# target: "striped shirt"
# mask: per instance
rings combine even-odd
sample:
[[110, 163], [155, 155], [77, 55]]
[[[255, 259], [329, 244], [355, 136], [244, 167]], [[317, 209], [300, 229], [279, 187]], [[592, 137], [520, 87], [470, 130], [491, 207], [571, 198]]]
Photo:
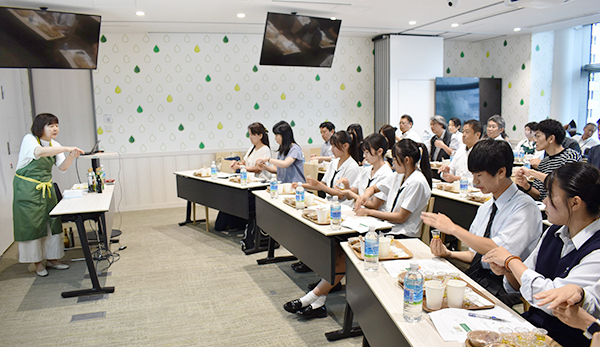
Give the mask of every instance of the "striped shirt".
[[[538, 166], [537, 171], [541, 172], [548, 175], [557, 169], [568, 163], [577, 162], [582, 160], [581, 154], [569, 148], [567, 148], [556, 154], [552, 156], [548, 156], [543, 159]], [[547, 196], [547, 192], [542, 181], [535, 179], [532, 186], [540, 192], [540, 202]]]

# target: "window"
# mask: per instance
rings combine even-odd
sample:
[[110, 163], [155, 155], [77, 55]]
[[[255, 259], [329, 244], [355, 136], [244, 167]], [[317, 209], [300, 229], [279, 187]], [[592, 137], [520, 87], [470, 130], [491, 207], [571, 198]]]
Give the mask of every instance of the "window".
[[[600, 23], [592, 24], [591, 36], [590, 64], [584, 68], [589, 71], [588, 98], [587, 105], [587, 123], [596, 123], [600, 114], [600, 97], [598, 97], [600, 90], [600, 61], [597, 61], [597, 57], [600, 57], [600, 43], [597, 39], [600, 34]], [[597, 97], [593, 97], [595, 93]]]

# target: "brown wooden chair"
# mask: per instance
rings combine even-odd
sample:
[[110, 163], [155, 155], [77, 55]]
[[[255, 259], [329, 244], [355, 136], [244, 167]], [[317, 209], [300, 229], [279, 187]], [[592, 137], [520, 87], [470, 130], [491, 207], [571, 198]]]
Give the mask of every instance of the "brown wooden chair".
[[[424, 223], [422, 224], [421, 233], [421, 241], [428, 245], [430, 244], [430, 226]], [[430, 198], [426, 207], [425, 212], [433, 212], [433, 209], [435, 201], [435, 197], [430, 197]]]

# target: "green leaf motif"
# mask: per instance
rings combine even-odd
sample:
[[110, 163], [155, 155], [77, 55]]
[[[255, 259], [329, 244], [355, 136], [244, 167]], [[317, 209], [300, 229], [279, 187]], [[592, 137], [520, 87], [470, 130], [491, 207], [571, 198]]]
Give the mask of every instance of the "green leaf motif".
[[246, 135], [247, 138], [249, 138], [249, 132], [247, 132]]
[[507, 46], [507, 44], [508, 44], [506, 40], [505, 40], [503, 44], [503, 46]]
[[211, 80], [211, 79], [210, 75], [207, 75], [205, 79], [206, 82], [210, 82]]
[[132, 136], [130, 136], [129, 141], [130, 143], [134, 143], [135, 141], [134, 137]]
[[223, 129], [223, 125], [220, 121], [217, 126], [218, 129], [221, 130]]
[[257, 72], [258, 70], [257, 66], [255, 64], [252, 69], [253, 72]]
[[103, 34], [100, 40], [103, 44], [104, 43], [108, 41], [107, 40], [105, 36]]
[[535, 50], [537, 51], [541, 50], [540, 49], [539, 45], [536, 45]]
[[358, 100], [357, 106], [359, 109], [362, 105], [363, 104], [359, 101]]
[[462, 58], [464, 58], [465, 55], [464, 52], [461, 51], [460, 56]]
[[295, 127], [296, 123], [292, 120], [292, 122], [290, 124], [291, 127]]
[[541, 96], [545, 96], [545, 93], [543, 89], [540, 94]]
[[362, 70], [360, 66], [357, 67], [357, 71], [359, 74]]
[[312, 138], [310, 137], [309, 136], [308, 143], [308, 144], [312, 144], [313, 142]]
[[139, 73], [141, 71], [139, 67], [139, 66], [136, 65], [134, 69], [135, 74], [136, 73]]
[[181, 123], [178, 128], [179, 131], [183, 131], [184, 129], [184, 127]]
[[483, 106], [486, 107], [487, 107], [487, 101], [484, 101], [484, 102]]
[[514, 131], [518, 130], [517, 129], [516, 125], [513, 125], [512, 130]]
[[156, 44], [153, 50], [155, 53], [158, 53], [160, 50], [158, 46]]
[[450, 74], [451, 71], [449, 67], [448, 67], [446, 71], [447, 74]]
[[224, 36], [223, 41], [224, 43], [228, 43], [229, 41], [228, 37], [226, 36]]
[[523, 71], [524, 70], [526, 69], [526, 65], [523, 63], [521, 67]]
[[142, 113], [143, 111], [142, 107], [140, 106], [138, 106], [137, 111], [138, 113]]
[[260, 109], [259, 108], [259, 104], [257, 103], [255, 103], [254, 108], [256, 110]]
[[520, 105], [524, 105], [524, 101], [522, 98], [520, 101]]
[[200, 150], [201, 149], [204, 149], [205, 147], [205, 145], [202, 141], [199, 145]]
[[315, 78], [316, 81], [320, 81], [320, 76], [317, 74]]

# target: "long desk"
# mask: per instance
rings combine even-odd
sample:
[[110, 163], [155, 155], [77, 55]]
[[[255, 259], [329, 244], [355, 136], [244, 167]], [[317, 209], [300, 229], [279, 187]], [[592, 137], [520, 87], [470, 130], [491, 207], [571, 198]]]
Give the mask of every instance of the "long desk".
[[67, 219], [74, 220], [76, 224], [78, 233], [92, 285], [91, 289], [78, 290], [60, 293], [63, 298], [95, 294], [114, 293], [114, 287], [101, 287], [99, 282], [97, 273], [94, 265], [85, 230], [84, 221], [90, 219], [99, 221], [99, 227], [101, 232], [104, 237], [104, 246], [110, 248], [109, 238], [110, 232], [108, 232], [105, 214], [111, 209], [114, 186], [108, 184], [102, 194], [89, 193], [80, 198], [62, 199], [49, 214], [51, 216], [61, 216]]
[[[464, 342], [446, 342], [440, 336], [428, 315], [424, 311], [422, 321], [418, 323], [407, 323], [403, 317], [403, 290], [396, 281], [380, 264], [377, 272], [365, 274], [363, 262], [354, 253], [348, 244], [344, 242], [341, 247], [346, 254], [346, 299], [354, 314], [354, 318], [360, 325], [369, 346], [449, 346], [460, 347], [464, 346]], [[428, 246], [417, 239], [400, 240], [413, 254], [413, 260], [434, 258]], [[525, 322], [518, 314], [496, 298], [474, 281], [463, 274], [462, 278], [493, 300], [495, 305], [503, 308], [511, 312]]]
[[[196, 203], [248, 220], [246, 234], [254, 232], [255, 238], [254, 248], [243, 249], [246, 254], [250, 254], [266, 250], [268, 248], [260, 246], [260, 230], [256, 230], [256, 224], [254, 204], [254, 196], [251, 191], [264, 189], [269, 183], [249, 182], [246, 187], [242, 187], [241, 184], [232, 182], [227, 179], [222, 179], [218, 178], [213, 180], [209, 177], [199, 177], [192, 175], [196, 170], [185, 171], [175, 172], [178, 197], [188, 200], [188, 205], [186, 217], [186, 222], [179, 224], [183, 225], [190, 221], [191, 204]], [[208, 232], [208, 212], [206, 218], [206, 228]]]

